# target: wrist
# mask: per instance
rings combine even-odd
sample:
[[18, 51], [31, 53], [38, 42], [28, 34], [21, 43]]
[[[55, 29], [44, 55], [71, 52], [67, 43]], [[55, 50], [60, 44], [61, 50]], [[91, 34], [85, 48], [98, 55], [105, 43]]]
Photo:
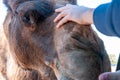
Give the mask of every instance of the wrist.
[[93, 18], [94, 8], [88, 8], [88, 9], [86, 13], [86, 17], [85, 20], [86, 18], [86, 23], [89, 24], [93, 24]]
[[95, 9], [93, 8], [91, 8], [90, 11], [90, 17], [89, 15], [90, 19], [90, 24], [93, 24], [93, 14]]

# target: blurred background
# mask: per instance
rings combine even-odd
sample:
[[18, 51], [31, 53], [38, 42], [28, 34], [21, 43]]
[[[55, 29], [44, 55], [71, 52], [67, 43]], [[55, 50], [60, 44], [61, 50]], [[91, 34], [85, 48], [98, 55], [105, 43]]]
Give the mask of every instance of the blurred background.
[[[93, 29], [98, 33], [99, 37], [101, 37], [101, 38], [104, 42], [105, 47], [107, 51], [107, 52], [109, 55], [112, 65], [112, 71], [115, 71], [118, 58], [120, 51], [120, 46], [119, 48], [120, 44], [120, 38], [115, 37], [111, 37], [103, 35], [103, 34], [96, 30], [95, 26], [93, 25], [92, 24]], [[78, 5], [85, 5], [83, 6], [94, 8], [100, 5], [101, 4], [109, 2], [111, 2], [111, 0], [78, 0], [77, 3], [78, 1]], [[7, 11], [6, 7], [3, 5], [2, 0], [0, 0], [0, 26], [1, 28], [6, 15], [6, 11]]]

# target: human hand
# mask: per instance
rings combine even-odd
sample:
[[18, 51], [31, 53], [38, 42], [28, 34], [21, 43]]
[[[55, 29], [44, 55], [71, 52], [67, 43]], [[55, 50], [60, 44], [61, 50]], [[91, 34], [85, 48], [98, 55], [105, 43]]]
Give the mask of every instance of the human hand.
[[68, 21], [72, 21], [82, 25], [88, 25], [93, 23], [93, 13], [94, 9], [85, 7], [83, 6], [71, 5], [69, 4], [65, 6], [57, 9], [54, 11], [60, 13], [58, 15], [54, 20], [54, 22], [58, 23], [56, 27], [59, 28], [64, 24], [68, 22]]
[[120, 80], [120, 70], [116, 72], [107, 72], [103, 73], [99, 76], [99, 80]]

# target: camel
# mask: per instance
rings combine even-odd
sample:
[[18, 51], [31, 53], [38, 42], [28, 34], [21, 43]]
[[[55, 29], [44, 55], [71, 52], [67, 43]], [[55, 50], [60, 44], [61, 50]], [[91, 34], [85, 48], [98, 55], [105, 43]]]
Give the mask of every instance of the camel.
[[67, 3], [76, 4], [76, 0], [63, 0], [59, 1], [55, 0], [4, 0], [4, 4], [8, 7], [8, 13], [9, 18], [6, 18], [4, 25], [4, 31], [6, 35], [8, 42], [10, 46], [11, 55], [16, 63], [22, 67], [23, 69], [34, 70], [38, 71], [41, 76], [42, 80], [97, 80], [99, 75], [104, 72], [109, 71], [110, 71], [110, 62], [102, 41], [91, 27], [91, 25], [86, 25], [87, 27], [83, 25], [78, 24], [74, 22], [69, 22], [63, 25], [64, 26], [60, 30], [56, 28], [56, 23], [52, 22], [58, 14], [54, 10], [59, 7], [66, 5]]

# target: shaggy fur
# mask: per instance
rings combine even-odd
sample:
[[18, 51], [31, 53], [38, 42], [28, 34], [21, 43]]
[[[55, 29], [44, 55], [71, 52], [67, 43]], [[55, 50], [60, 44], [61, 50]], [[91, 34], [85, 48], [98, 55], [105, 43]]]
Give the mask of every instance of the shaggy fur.
[[97, 80], [99, 75], [103, 72], [108, 71], [110, 71], [110, 64], [108, 56], [104, 48], [103, 42], [102, 41], [96, 34], [89, 25], [86, 27], [73, 22], [69, 22], [63, 25], [64, 26], [60, 30], [56, 29], [56, 25], [53, 21], [57, 15], [57, 13], [54, 13], [55, 8], [59, 6], [60, 5], [64, 5], [67, 3], [71, 3], [71, 1], [74, 1], [72, 2], [74, 5], [76, 0], [64, 0], [59, 1], [53, 0], [25, 0], [23, 1], [17, 0], [21, 2], [17, 3], [17, 5], [15, 0], [11, 1], [6, 1], [10, 3], [5, 3], [10, 9], [11, 16], [11, 20], [9, 24], [9, 27], [4, 27], [7, 38], [9, 41], [9, 45], [11, 45], [10, 49], [13, 53], [12, 54], [13, 58], [17, 64], [18, 63], [22, 68], [29, 69], [38, 70], [43, 80], [56, 80], [56, 76], [58, 80]]
[[42, 80], [40, 76], [40, 74], [38, 74], [38, 72], [34, 70], [26, 70], [22, 68], [16, 63], [15, 62], [13, 59], [13, 56], [12, 58], [11, 53], [9, 49], [8, 41], [6, 39], [3, 29], [2, 25], [0, 28], [0, 40], [1, 38], [0, 43], [0, 80]]

